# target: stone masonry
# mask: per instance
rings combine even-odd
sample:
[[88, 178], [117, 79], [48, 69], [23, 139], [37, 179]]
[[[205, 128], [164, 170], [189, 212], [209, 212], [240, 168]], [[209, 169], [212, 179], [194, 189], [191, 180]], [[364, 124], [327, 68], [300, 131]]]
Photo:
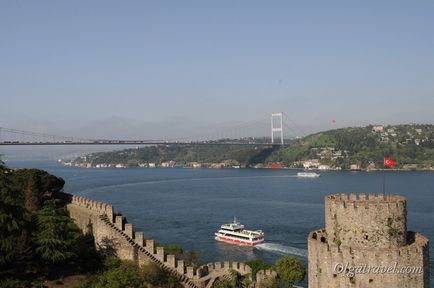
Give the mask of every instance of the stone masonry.
[[429, 288], [429, 240], [421, 234], [407, 231], [407, 222], [406, 199], [402, 196], [359, 193], [329, 195], [325, 197], [325, 229], [313, 231], [308, 236], [308, 274], [309, 288], [336, 288], [340, 287], [375, 288]]
[[[242, 275], [251, 275], [251, 268], [247, 265], [243, 263], [227, 261], [223, 262], [208, 263], [197, 268], [191, 267], [186, 267], [183, 260], [176, 259], [175, 255], [166, 255], [163, 247], [155, 247], [155, 242], [151, 239], [145, 239], [143, 232], [134, 231], [132, 224], [126, 222], [126, 219], [120, 215], [115, 215], [112, 205], [65, 193], [59, 193], [59, 196], [68, 202], [67, 207], [70, 216], [84, 233], [90, 233], [94, 236], [96, 245], [98, 249], [112, 249], [116, 255], [121, 259], [133, 260], [142, 265], [154, 263], [178, 278], [185, 287], [197, 288], [204, 287], [211, 287], [213, 282], [217, 279], [227, 277], [231, 274], [231, 270], [235, 270]], [[262, 274], [267, 275], [274, 275], [272, 271], [261, 271], [260, 280], [264, 278]]]

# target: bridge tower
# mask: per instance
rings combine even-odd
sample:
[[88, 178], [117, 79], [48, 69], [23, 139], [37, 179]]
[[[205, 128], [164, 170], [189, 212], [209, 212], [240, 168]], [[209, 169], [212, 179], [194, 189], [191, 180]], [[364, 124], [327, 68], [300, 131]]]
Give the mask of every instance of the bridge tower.
[[282, 146], [284, 144], [283, 131], [283, 112], [273, 112], [271, 115], [271, 143], [274, 144], [274, 133], [276, 132], [280, 132], [280, 141]]

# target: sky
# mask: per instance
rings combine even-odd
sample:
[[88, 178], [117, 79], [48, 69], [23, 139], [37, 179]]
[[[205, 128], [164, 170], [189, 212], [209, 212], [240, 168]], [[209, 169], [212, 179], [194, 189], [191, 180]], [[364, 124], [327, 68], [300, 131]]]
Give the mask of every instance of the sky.
[[[40, 1], [0, 0], [0, 126], [59, 135], [95, 138], [113, 138], [167, 139], [209, 134], [227, 136], [235, 130], [250, 134], [269, 134], [270, 112], [282, 111], [306, 133], [348, 126], [362, 126], [370, 124], [434, 123], [434, 1], [428, 1], [223, 1], [78, 1]], [[288, 130], [285, 134], [297, 134]]]

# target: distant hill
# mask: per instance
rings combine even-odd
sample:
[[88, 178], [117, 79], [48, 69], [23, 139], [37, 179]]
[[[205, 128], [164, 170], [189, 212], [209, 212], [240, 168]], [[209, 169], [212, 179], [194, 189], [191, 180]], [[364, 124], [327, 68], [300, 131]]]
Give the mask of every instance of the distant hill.
[[181, 146], [173, 145], [165, 145], [153, 146], [109, 152], [94, 153], [78, 158], [67, 164], [90, 167], [125, 166], [146, 166], [150, 163], [167, 167], [178, 165], [187, 166], [198, 165], [209, 167], [258, 166], [256, 167], [269, 166], [274, 162], [279, 162], [284, 166], [298, 168], [305, 167], [329, 169], [350, 169], [352, 164], [363, 169], [373, 169], [382, 168], [383, 157], [388, 156], [398, 161], [398, 168], [405, 169], [431, 169], [434, 165], [434, 125], [419, 125], [378, 125], [374, 126], [345, 128], [316, 133], [294, 141], [284, 147], [276, 146], [272, 147], [229, 145], [197, 145], [193, 144]]
[[375, 126], [371, 125], [366, 127], [346, 128], [339, 129], [322, 132], [307, 136], [294, 145], [279, 150], [272, 154], [268, 161], [278, 161], [288, 165], [297, 166], [303, 165], [299, 162], [311, 159], [318, 160], [319, 164], [328, 165], [345, 169], [349, 169], [351, 164], [357, 164], [364, 168], [382, 168], [383, 160], [383, 156], [388, 156], [398, 161], [398, 167], [410, 169], [416, 168], [421, 169], [429, 168], [434, 166], [434, 125], [386, 125], [388, 126], [379, 125]]
[[263, 163], [271, 154], [276, 148], [269, 147], [267, 148], [250, 146], [234, 145], [203, 145], [191, 144], [189, 145], [162, 145], [122, 150], [120, 151], [93, 153], [76, 159], [72, 161], [73, 165], [92, 167], [108, 166], [112, 167], [117, 164], [130, 167], [149, 165], [149, 163], [159, 166], [173, 166], [177, 165], [186, 166], [192, 166], [196, 164], [207, 164], [208, 167], [215, 163], [218, 167], [247, 166], [253, 163]]

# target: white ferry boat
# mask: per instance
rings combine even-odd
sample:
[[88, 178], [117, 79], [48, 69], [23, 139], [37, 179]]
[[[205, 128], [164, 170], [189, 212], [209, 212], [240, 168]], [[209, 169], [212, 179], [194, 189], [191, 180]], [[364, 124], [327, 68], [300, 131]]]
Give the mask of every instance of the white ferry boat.
[[298, 172], [297, 175], [297, 177], [301, 177], [312, 178], [320, 177], [320, 174], [313, 172]]
[[234, 216], [234, 223], [225, 224], [221, 225], [221, 227], [219, 231], [215, 233], [215, 239], [219, 241], [236, 244], [253, 246], [264, 242], [264, 233], [260, 230], [253, 231], [249, 230], [245, 230], [243, 225], [238, 222]]

